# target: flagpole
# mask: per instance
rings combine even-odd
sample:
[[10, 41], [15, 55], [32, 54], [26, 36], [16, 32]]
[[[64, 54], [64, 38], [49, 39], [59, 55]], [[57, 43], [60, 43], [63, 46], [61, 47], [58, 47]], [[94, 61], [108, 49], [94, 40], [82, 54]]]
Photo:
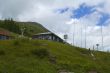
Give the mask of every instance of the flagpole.
[[73, 45], [75, 45], [75, 20], [73, 23]]
[[87, 45], [86, 42], [87, 44], [86, 40], [87, 41], [86, 37], [87, 39], [86, 34], [86, 23], [85, 26], [85, 49]]
[[82, 23], [81, 26], [81, 48], [82, 46], [82, 34], [83, 32], [82, 27]]
[[103, 41], [103, 25], [101, 23], [101, 32], [102, 40], [101, 38], [102, 44], [102, 50], [104, 50]]

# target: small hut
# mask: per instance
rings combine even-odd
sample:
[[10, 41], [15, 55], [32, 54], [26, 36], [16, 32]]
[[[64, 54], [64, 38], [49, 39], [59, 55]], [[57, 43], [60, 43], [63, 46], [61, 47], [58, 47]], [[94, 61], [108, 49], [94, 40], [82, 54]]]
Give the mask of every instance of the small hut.
[[11, 38], [9, 31], [7, 31], [3, 29], [0, 28], [0, 40], [6, 40]]

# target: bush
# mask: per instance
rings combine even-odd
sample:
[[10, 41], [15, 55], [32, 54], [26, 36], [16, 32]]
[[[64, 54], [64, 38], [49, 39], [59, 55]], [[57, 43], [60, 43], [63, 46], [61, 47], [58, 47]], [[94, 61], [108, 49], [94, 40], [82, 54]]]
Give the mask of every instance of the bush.
[[36, 49], [32, 51], [32, 55], [33, 54], [40, 58], [44, 58], [49, 56], [49, 51], [46, 49]]
[[26, 37], [22, 37], [21, 39], [20, 37], [20, 41], [26, 43], [31, 41], [28, 40], [30, 39]]
[[90, 53], [90, 51], [88, 50], [82, 49], [78, 49], [78, 50], [81, 54], [85, 54], [89, 55]]
[[20, 45], [20, 41], [16, 40], [15, 40], [13, 44], [16, 46]]
[[0, 55], [5, 55], [5, 51], [4, 50], [0, 50]]

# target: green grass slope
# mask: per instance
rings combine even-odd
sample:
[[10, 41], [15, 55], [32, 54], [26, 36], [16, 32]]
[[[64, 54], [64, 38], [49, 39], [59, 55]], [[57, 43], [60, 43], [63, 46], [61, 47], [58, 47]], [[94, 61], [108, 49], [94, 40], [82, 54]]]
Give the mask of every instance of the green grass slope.
[[46, 32], [48, 32], [48, 30], [40, 24], [35, 22], [18, 22], [18, 24], [19, 24], [21, 28], [26, 28], [25, 31], [25, 35], [30, 36], [32, 36], [34, 34]]
[[94, 53], [96, 59], [94, 60], [92, 56], [90, 54], [88, 50], [83, 49], [75, 47], [73, 47], [67, 44], [64, 44], [56, 42], [49, 41], [43, 40], [29, 40], [23, 39], [19, 40], [19, 39], [17, 40], [12, 40], [4, 41], [0, 41], [0, 73], [59, 73], [59, 70], [62, 71], [74, 73], [88, 73], [92, 72], [103, 73], [110, 73], [110, 55], [109, 53], [99, 52], [93, 52], [93, 55]]
[[10, 20], [0, 20], [0, 28], [7, 30], [10, 32], [12, 32], [16, 34], [20, 34], [19, 35], [21, 34], [21, 29], [25, 28], [24, 33], [24, 35], [29, 37], [35, 34], [39, 33], [48, 32], [48, 30], [39, 23], [35, 22], [20, 22], [12, 20], [8, 19]]

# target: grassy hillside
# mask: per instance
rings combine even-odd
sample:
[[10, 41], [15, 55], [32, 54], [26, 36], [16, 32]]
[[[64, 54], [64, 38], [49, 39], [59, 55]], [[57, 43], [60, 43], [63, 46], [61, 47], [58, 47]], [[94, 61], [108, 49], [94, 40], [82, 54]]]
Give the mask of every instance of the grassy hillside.
[[25, 35], [29, 36], [33, 36], [31, 35], [44, 32], [48, 32], [49, 31], [40, 24], [35, 22], [18, 22], [18, 23], [20, 26], [20, 28], [26, 28], [25, 33]]
[[33, 36], [31, 35], [44, 32], [48, 32], [49, 31], [40, 24], [35, 22], [19, 22], [15, 21], [12, 19], [7, 19], [5, 20], [0, 20], [0, 28], [2, 28], [9, 31], [14, 33], [17, 34], [21, 34], [21, 29], [25, 28], [24, 33], [25, 36]]
[[58, 73], [60, 69], [60, 71], [66, 71], [76, 73], [87, 73], [91, 72], [104, 73], [110, 73], [110, 55], [109, 53], [99, 52], [93, 52], [94, 56], [95, 54], [95, 59], [91, 56], [89, 51], [87, 50], [75, 47], [73, 47], [69, 45], [56, 42], [49, 41], [43, 40], [29, 40], [23, 39], [19, 40], [19, 39], [17, 40], [12, 40], [4, 41], [0, 41], [0, 73]]

